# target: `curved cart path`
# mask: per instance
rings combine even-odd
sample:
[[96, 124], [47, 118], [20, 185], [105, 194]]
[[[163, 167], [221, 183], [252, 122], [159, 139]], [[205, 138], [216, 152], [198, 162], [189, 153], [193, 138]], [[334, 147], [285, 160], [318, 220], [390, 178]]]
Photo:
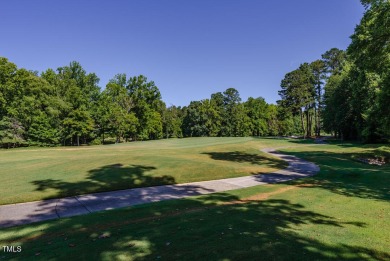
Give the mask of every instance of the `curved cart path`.
[[314, 175], [319, 171], [319, 167], [313, 163], [304, 160], [297, 157], [279, 153], [274, 149], [263, 149], [262, 151], [282, 159], [288, 162], [288, 168], [271, 173], [240, 177], [216, 180], [197, 182], [173, 185], [169, 185], [131, 189], [108, 192], [90, 194], [64, 198], [6, 205], [0, 206], [0, 227], [7, 227], [47, 220], [86, 214], [93, 212], [136, 205], [146, 203], [212, 193], [250, 187], [259, 185], [276, 183]]

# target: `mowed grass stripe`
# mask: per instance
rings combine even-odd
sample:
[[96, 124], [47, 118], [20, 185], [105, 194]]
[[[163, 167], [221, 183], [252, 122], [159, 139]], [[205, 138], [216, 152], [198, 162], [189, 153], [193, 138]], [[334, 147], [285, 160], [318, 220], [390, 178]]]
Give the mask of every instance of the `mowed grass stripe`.
[[89, 193], [141, 187], [192, 182], [235, 177], [270, 172], [288, 166], [285, 162], [258, 150], [265, 147], [295, 145], [288, 140], [245, 138], [196, 138], [163, 140], [131, 143], [103, 146], [74, 148], [44, 148], [5, 150], [0, 150], [0, 204], [7, 204], [70, 196]]

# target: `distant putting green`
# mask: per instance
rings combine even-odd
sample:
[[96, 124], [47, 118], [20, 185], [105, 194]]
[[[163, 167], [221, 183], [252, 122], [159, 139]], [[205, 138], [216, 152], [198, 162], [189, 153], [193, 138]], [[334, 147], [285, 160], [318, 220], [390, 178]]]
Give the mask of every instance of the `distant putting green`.
[[247, 138], [189, 138], [127, 143], [102, 146], [45, 148], [23, 148], [11, 150], [0, 150], [0, 204], [6, 204], [24, 202], [98, 192], [150, 186], [191, 182], [227, 178], [271, 172], [277, 169], [287, 167], [285, 162], [262, 152], [258, 150], [265, 147], [276, 147], [292, 145], [297, 145], [295, 140]]

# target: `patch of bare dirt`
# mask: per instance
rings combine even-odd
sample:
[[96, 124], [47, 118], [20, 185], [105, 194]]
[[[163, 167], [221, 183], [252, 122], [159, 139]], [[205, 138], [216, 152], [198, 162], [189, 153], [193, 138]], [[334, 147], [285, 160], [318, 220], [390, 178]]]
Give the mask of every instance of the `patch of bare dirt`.
[[293, 189], [297, 189], [299, 187], [295, 186], [286, 186], [288, 187], [284, 187], [272, 192], [264, 193], [257, 194], [247, 198], [243, 199], [245, 201], [256, 201], [265, 200], [269, 198], [271, 196], [275, 195], [280, 194]]
[[358, 158], [357, 160], [360, 162], [371, 165], [376, 165], [381, 166], [386, 164], [386, 161], [384, 159], [376, 158]]

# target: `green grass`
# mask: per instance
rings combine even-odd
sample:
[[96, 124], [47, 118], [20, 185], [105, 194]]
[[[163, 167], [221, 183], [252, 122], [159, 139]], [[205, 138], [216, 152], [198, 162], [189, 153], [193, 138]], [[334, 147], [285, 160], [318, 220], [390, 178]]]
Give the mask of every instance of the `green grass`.
[[260, 139], [252, 138], [188, 138], [129, 143], [113, 145], [84, 147], [46, 148], [25, 148], [10, 150], [0, 150], [0, 205], [76, 195], [89, 193], [168, 184], [172, 184], [235, 177], [268, 172], [285, 167], [286, 163], [259, 151], [261, 147], [293, 145], [289, 140]]
[[[390, 171], [389, 162], [385, 165], [381, 166], [365, 164], [356, 160], [359, 158], [371, 158], [382, 157], [388, 159], [390, 155], [390, 146], [376, 145], [363, 145], [343, 143], [337, 144], [330, 145], [314, 146], [309, 146], [303, 149], [295, 148], [281, 149], [282, 152], [286, 152], [317, 163], [321, 169], [320, 174], [309, 181], [318, 186], [339, 194], [352, 197], [370, 198], [380, 200], [390, 200]], [[298, 180], [297, 183], [302, 182]]]
[[0, 245], [9, 245], [22, 246], [22, 252], [12, 254], [0, 253], [0, 258], [14, 260], [390, 260], [390, 206], [389, 201], [390, 169], [389, 165], [382, 166], [366, 165], [355, 160], [362, 155], [375, 155], [379, 151], [386, 154], [388, 146], [374, 146], [350, 144], [333, 144], [327, 145], [282, 149], [285, 152], [299, 156], [317, 163], [321, 168], [320, 173], [313, 177], [289, 182], [284, 184], [261, 186], [204, 196], [155, 203], [51, 221], [0, 230]]

